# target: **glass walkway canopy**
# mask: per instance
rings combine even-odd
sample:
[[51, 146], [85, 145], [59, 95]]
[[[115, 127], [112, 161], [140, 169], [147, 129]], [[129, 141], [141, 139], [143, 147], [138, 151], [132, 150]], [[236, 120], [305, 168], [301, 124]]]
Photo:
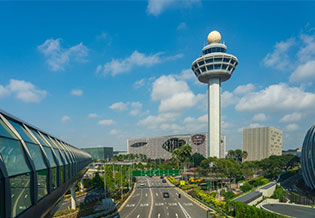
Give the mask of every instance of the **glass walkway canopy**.
[[82, 178], [92, 160], [90, 155], [60, 139], [57, 138], [1, 110], [0, 111], [0, 218], [31, 217], [51, 217], [57, 204], [58, 204], [66, 192]]

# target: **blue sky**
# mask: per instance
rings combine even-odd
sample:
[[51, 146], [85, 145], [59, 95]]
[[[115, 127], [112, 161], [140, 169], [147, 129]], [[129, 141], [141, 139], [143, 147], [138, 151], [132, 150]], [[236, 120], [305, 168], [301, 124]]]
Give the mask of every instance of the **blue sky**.
[[162, 1], [150, 0], [145, 1], [65, 2], [0, 2], [0, 108], [78, 147], [113, 146], [115, 150], [126, 150], [126, 139], [131, 138], [207, 131], [207, 86], [198, 82], [191, 70], [191, 64], [200, 54], [210, 31], [218, 30], [228, 48], [228, 52], [238, 57], [239, 64], [230, 80], [222, 84], [222, 132], [227, 138], [227, 149], [242, 148], [242, 128], [262, 126], [272, 126], [283, 130], [283, 149], [300, 147], [307, 131], [315, 118], [315, 31], [314, 2], [229, 2], [190, 0], [182, 1], [168, 0]]

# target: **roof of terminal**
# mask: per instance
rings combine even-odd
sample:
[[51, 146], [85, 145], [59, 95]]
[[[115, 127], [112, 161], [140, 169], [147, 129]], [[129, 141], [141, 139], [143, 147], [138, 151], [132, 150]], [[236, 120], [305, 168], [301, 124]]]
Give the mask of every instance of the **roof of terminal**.
[[261, 196], [262, 196], [262, 193], [257, 191], [253, 192], [249, 192], [249, 193], [239, 197], [233, 200], [236, 201], [241, 202], [247, 204], [255, 200]]

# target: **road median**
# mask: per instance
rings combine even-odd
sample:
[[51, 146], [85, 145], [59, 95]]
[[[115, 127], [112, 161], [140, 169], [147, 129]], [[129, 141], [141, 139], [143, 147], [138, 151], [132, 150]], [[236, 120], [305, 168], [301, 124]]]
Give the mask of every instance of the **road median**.
[[130, 194], [120, 207], [119, 206], [118, 213], [122, 210], [129, 200], [133, 195], [136, 189], [136, 184], [135, 182], [131, 193]]

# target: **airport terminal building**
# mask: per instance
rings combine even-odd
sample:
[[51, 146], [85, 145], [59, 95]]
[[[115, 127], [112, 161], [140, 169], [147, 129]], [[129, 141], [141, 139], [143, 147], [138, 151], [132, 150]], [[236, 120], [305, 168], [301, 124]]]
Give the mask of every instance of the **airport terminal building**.
[[[155, 159], [159, 158], [166, 159], [170, 159], [172, 156], [172, 151], [175, 149], [187, 144], [191, 145], [193, 153], [199, 153], [206, 157], [208, 153], [207, 149], [208, 149], [208, 133], [197, 133], [195, 134], [185, 134], [155, 137], [141, 138], [128, 139], [127, 142], [128, 154], [145, 154], [148, 158]], [[221, 141], [220, 158], [224, 157], [225, 147], [225, 136], [221, 136]]]

